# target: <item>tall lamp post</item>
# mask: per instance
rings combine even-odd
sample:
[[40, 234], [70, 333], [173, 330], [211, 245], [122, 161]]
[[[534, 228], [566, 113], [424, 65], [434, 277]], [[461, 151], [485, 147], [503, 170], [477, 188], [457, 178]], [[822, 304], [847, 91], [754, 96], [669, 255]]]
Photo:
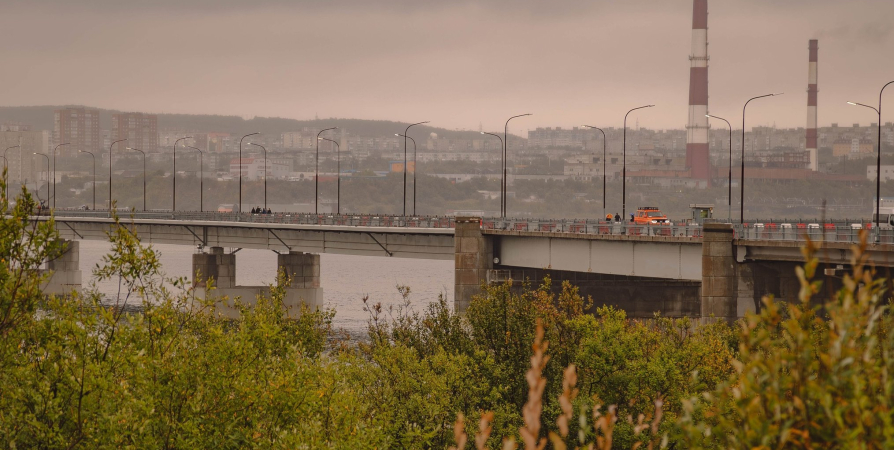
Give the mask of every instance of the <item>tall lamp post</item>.
[[83, 150], [79, 150], [79, 153], [86, 153], [90, 155], [93, 161], [93, 199], [93, 210], [96, 211], [96, 166], [95, 155], [91, 152]]
[[623, 161], [622, 166], [622, 213], [621, 217], [622, 221], [626, 221], [626, 123], [628, 115], [635, 110], [653, 107], [656, 105], [646, 105], [631, 109], [625, 115], [623, 133], [623, 153], [622, 157]]
[[111, 211], [112, 207], [112, 149], [114, 145], [119, 142], [127, 141], [127, 139], [122, 139], [114, 141], [110, 144], [109, 151], [109, 197], [108, 210]]
[[197, 151], [199, 155], [200, 171], [200, 212], [203, 212], [203, 152], [199, 148], [191, 146], [187, 146], [187, 147]]
[[54, 210], [56, 206], [56, 158], [57, 150], [60, 146], [71, 145], [68, 143], [63, 143], [56, 145], [53, 151], [53, 165], [52, 163], [53, 171], [53, 181], [52, 202]]
[[319, 197], [318, 193], [319, 183], [319, 141], [321, 140], [320, 136], [323, 132], [336, 129], [339, 127], [331, 127], [324, 129], [320, 130], [317, 134], [317, 139], [315, 143], [316, 147], [315, 166], [315, 196], [314, 200], [315, 208], [315, 214], [319, 214], [319, 208], [318, 210], [319, 200], [318, 202]]
[[[408, 130], [413, 126], [429, 123], [429, 121], [423, 121], [425, 122], [414, 123], [407, 126], [403, 135], [405, 139], [404, 140], [404, 163], [403, 186], [403, 216], [406, 216], [406, 196], [407, 174], [407, 166], [408, 162], [407, 157], [407, 140]], [[414, 168], [414, 181], [415, 179], [415, 167]]]
[[504, 128], [503, 153], [502, 161], [501, 200], [501, 218], [505, 218], [507, 210], [508, 198], [507, 185], [507, 165], [508, 143], [508, 124], [512, 119], [532, 115], [531, 112], [510, 117], [506, 122]]
[[176, 165], [176, 151], [177, 145], [179, 141], [187, 139], [191, 139], [193, 137], [184, 137], [176, 139], [173, 148], [173, 171], [172, 175], [173, 181], [172, 209], [172, 212], [176, 212], [176, 180], [177, 176]]
[[246, 134], [240, 138], [239, 151], [239, 159], [238, 163], [239, 171], [239, 193], [238, 212], [242, 214], [242, 174], [243, 170], [242, 155], [242, 150], [243, 140], [247, 137], [260, 134], [258, 131], [254, 133]]
[[748, 100], [743, 107], [743, 125], [742, 132], [741, 153], [740, 176], [740, 224], [744, 224], [744, 181], [745, 159], [745, 114], [747, 106], [749, 102], [756, 99], [780, 95], [784, 93], [774, 93], [754, 97]]
[[607, 156], [606, 143], [606, 135], [604, 131], [600, 128], [592, 126], [587, 125], [583, 125], [583, 127], [595, 129], [601, 132], [603, 136], [603, 218], [606, 214], [606, 180], [607, 176], [606, 165]]
[[729, 162], [728, 185], [728, 219], [731, 224], [731, 184], [732, 162], [732, 130], [730, 122], [723, 118], [714, 115], [706, 114], [706, 117], [718, 119], [723, 121], [727, 123], [729, 130]]
[[[4, 193], [5, 194], [4, 199], [6, 200], [4, 203], [4, 210], [5, 212], [8, 208], [8, 182], [7, 184], [7, 188]], [[4, 176], [8, 169], [8, 161], [6, 157], [2, 155], [0, 155], [4, 160]]]
[[875, 110], [878, 115], [878, 135], [877, 166], [876, 189], [876, 218], [875, 222], [876, 234], [876, 242], [878, 242], [880, 235], [879, 224], [880, 226], [880, 204], [881, 200], [880, 193], [880, 186], [881, 172], [880, 168], [881, 164], [881, 148], [882, 144], [881, 137], [882, 118], [881, 114], [882, 108], [882, 95], [886, 87], [894, 82], [892, 81], [887, 83], [881, 88], [879, 96], [879, 104], [877, 109], [871, 106], [854, 102], [846, 102], [849, 104], [859, 106], [863, 106]]
[[403, 137], [412, 141], [414, 145], [414, 161], [413, 184], [413, 202], [412, 215], [416, 216], [416, 199], [417, 191], [416, 186], [417, 182], [416, 173], [418, 169], [417, 156], [417, 148], [416, 143], [414, 139], [410, 137], [405, 135], [395, 134], [395, 136]]
[[264, 209], [267, 210], [267, 152], [265, 147], [261, 145], [254, 143], [249, 142], [249, 145], [257, 146], [263, 150], [264, 154]]
[[131, 150], [136, 151], [142, 154], [143, 158], [143, 198], [143, 211], [146, 212], [146, 154], [141, 150], [136, 148], [126, 147], [127, 150]]
[[[481, 131], [480, 133], [483, 135], [488, 135], [492, 136], [497, 137], [500, 142], [501, 161], [502, 161], [504, 144], [503, 143], [503, 138], [497, 134], [486, 132]], [[502, 213], [502, 195], [501, 197], [501, 215]], [[501, 181], [500, 191], [501, 189], [501, 195], [502, 193], [502, 183]], [[501, 168], [501, 174], [502, 172], [502, 166]]]
[[339, 143], [334, 140], [325, 138], [318, 138], [318, 139], [327, 141], [331, 142], [336, 145], [337, 151], [337, 202], [336, 215], [340, 215], [340, 180], [341, 176], [340, 167], [340, 147]]
[[[8, 176], [8, 157], [7, 152], [11, 149], [21, 147], [18, 145], [14, 145], [16, 146], [11, 146], [6, 148], [3, 155], [4, 157], [4, 161], [6, 162], [6, 166], [5, 166], [7, 173], [7, 178]], [[9, 191], [9, 187], [8, 178], [7, 180], [6, 189], [7, 205], [8, 207]], [[21, 161], [20, 163], [20, 168], [21, 166]]]
[[[50, 173], [50, 160], [49, 156], [46, 155], [41, 153], [35, 152], [33, 152], [33, 155], [38, 155], [42, 156], [46, 158], [46, 162], [47, 190], [47, 203], [49, 203], [50, 191], [50, 185], [49, 181]], [[38, 200], [39, 198], [39, 189], [38, 191]]]

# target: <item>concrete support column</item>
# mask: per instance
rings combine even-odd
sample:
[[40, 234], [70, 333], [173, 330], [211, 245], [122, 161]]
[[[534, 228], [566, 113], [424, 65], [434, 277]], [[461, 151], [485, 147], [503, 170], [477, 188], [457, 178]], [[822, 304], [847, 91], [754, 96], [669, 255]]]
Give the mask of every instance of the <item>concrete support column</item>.
[[737, 265], [733, 251], [733, 228], [728, 224], [705, 224], [703, 230], [702, 263], [701, 304], [701, 320], [705, 322], [716, 320], [736, 321], [737, 316]]
[[291, 288], [300, 289], [305, 289], [320, 288], [320, 254], [315, 254], [292, 251], [286, 254], [278, 254], [277, 260], [278, 271], [284, 272], [287, 277], [291, 277]]
[[455, 220], [455, 284], [454, 307], [457, 312], [465, 311], [471, 301], [472, 296], [480, 292], [481, 285], [486, 282], [487, 272], [493, 268], [493, 242], [491, 238], [482, 234], [480, 224], [481, 218], [460, 217]]
[[215, 287], [219, 289], [223, 289], [235, 287], [236, 283], [236, 254], [225, 254], [222, 247], [211, 247], [209, 253], [199, 253], [193, 254], [192, 267], [193, 286], [205, 288], [209, 278], [213, 278]]
[[44, 289], [44, 293], [48, 295], [64, 295], [68, 294], [73, 290], [79, 290], [82, 285], [82, 274], [79, 268], [79, 242], [63, 240], [62, 243], [64, 252], [56, 258], [48, 260], [46, 264], [46, 270], [52, 273]]

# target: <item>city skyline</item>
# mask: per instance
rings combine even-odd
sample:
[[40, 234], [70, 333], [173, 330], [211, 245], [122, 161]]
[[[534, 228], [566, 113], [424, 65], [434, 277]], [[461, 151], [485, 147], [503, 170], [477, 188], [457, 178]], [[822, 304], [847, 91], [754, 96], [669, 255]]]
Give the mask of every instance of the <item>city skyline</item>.
[[[587, 123], [618, 127], [627, 108], [652, 102], [657, 106], [630, 119], [652, 129], [680, 129], [686, 125], [692, 2], [653, 2], [623, 3], [566, 1], [553, 4], [494, 2], [484, 5], [463, 1], [440, 3], [380, 2], [374, 7], [355, 2], [288, 2], [269, 0], [254, 3], [191, 1], [131, 5], [98, 0], [74, 7], [61, 2], [13, 2], [0, 22], [0, 35], [19, 44], [4, 51], [9, 68], [0, 77], [11, 89], [4, 102], [9, 105], [78, 104], [151, 113], [203, 113], [307, 119], [317, 116], [406, 121], [421, 118], [446, 129], [499, 129], [507, 116], [528, 111], [535, 115], [512, 123], [514, 133], [545, 126], [569, 127]], [[877, 117], [844, 104], [847, 100], [873, 102], [879, 88], [894, 72], [894, 62], [881, 58], [891, 46], [894, 5], [880, 1], [839, 2], [795, 0], [780, 6], [768, 1], [711, 5], [709, 26], [711, 67], [710, 113], [740, 119], [742, 102], [750, 96], [779, 91], [787, 94], [749, 109], [749, 125], [805, 126], [805, 91], [807, 39], [818, 38], [821, 53], [819, 125], [877, 122]], [[41, 33], [24, 32], [40, 16]], [[61, 45], [60, 33], [71, 33], [73, 23], [77, 32]], [[139, 62], [142, 70], [129, 70]]]

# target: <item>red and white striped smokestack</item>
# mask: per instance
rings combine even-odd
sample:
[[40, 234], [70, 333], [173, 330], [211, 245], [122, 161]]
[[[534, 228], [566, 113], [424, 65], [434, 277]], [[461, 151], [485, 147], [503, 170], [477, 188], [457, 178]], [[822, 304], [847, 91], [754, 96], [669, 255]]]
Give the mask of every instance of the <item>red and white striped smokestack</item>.
[[693, 0], [692, 48], [690, 59], [691, 65], [690, 72], [689, 115], [687, 129], [686, 163], [690, 170], [690, 177], [710, 181], [711, 174], [708, 143], [708, 119], [706, 115], [708, 111], [708, 48], [707, 31], [708, 17], [707, 0]]
[[818, 40], [813, 39], [809, 41], [809, 62], [808, 85], [807, 121], [806, 130], [806, 149], [809, 154], [809, 169], [816, 172], [818, 167], [817, 160], [817, 104], [818, 82]]

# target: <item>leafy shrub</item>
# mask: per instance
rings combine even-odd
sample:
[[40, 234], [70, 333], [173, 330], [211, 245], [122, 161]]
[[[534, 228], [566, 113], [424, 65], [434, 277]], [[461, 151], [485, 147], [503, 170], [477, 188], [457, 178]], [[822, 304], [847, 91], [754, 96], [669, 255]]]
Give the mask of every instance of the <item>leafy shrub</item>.
[[761, 313], [748, 315], [740, 330], [741, 343], [734, 374], [728, 381], [686, 402], [685, 414], [681, 419], [681, 442], [691, 448], [894, 448], [894, 333], [894, 318], [886, 301], [885, 280], [874, 278], [873, 271], [866, 267], [865, 233], [861, 245], [854, 248], [853, 274], [843, 276], [843, 288], [821, 308], [812, 304], [812, 299], [820, 293], [821, 283], [813, 280], [819, 261], [815, 255], [816, 247], [810, 242], [804, 249], [806, 264], [797, 270], [801, 285], [798, 304], [783, 305], [766, 297]]

